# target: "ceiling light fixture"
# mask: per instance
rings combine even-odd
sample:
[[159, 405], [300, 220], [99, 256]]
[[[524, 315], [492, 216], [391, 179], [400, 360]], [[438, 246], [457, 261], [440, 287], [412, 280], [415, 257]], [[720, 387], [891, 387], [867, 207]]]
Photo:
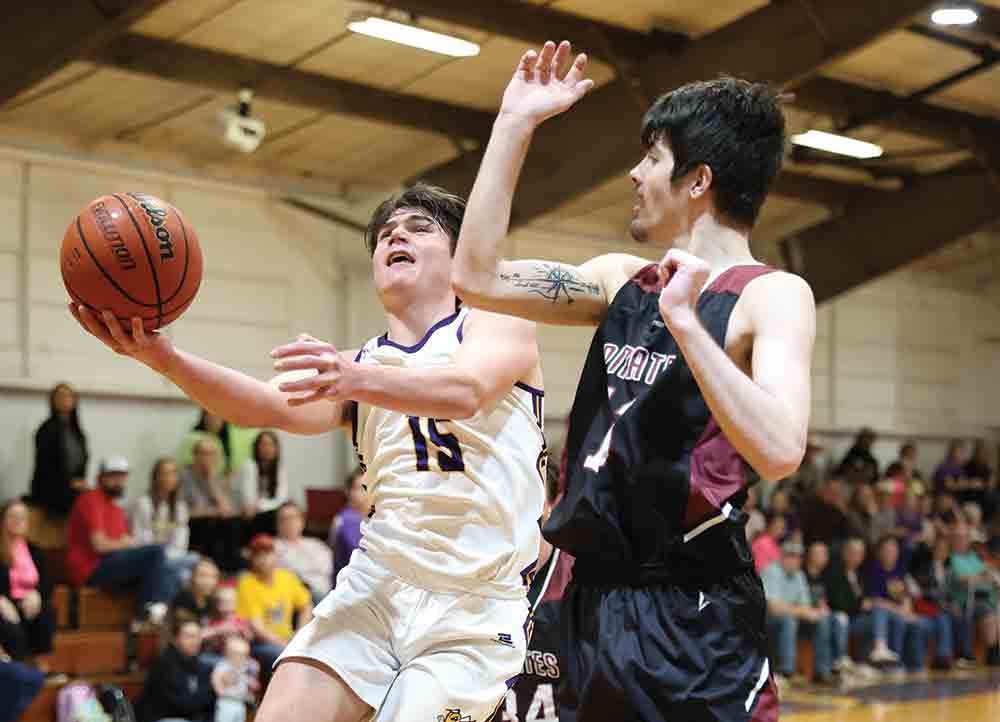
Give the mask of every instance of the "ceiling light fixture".
[[953, 7], [951, 8], [939, 8], [932, 13], [931, 19], [935, 24], [947, 26], [962, 25], [966, 25], [974, 23], [978, 18], [977, 12], [973, 9], [965, 7]]
[[349, 22], [347, 28], [353, 32], [433, 52], [455, 57], [469, 57], [478, 55], [480, 51], [479, 45], [459, 38], [427, 30], [417, 27], [372, 16], [365, 19]]
[[882, 147], [863, 141], [818, 130], [810, 130], [805, 133], [791, 136], [791, 140], [793, 144], [812, 148], [836, 154], [862, 159], [868, 159], [880, 157], [883, 153]]

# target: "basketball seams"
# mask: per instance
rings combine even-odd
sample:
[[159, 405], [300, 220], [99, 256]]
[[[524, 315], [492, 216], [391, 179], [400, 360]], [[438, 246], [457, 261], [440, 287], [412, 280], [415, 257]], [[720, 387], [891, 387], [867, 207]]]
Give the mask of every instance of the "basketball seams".
[[[162, 304], [165, 305], [172, 301], [183, 289], [186, 279], [189, 267], [190, 251], [187, 231], [181, 214], [179, 210], [171, 204], [164, 202], [162, 203], [166, 208], [173, 212], [180, 226], [184, 241], [184, 266], [176, 290], [168, 297], [162, 299]], [[134, 200], [139, 204], [142, 200], [132, 193], [126, 193], [126, 195]]]
[[[158, 303], [148, 303], [137, 300], [122, 287], [103, 267], [92, 250], [83, 232], [80, 216], [77, 216], [75, 223], [79, 237], [92, 261], [108, 282], [128, 300], [137, 305], [145, 308], [158, 306]], [[157, 299], [159, 295], [157, 291]]]
[[[148, 316], [138, 315], [137, 317], [144, 321], [151, 321], [156, 320], [162, 316], [167, 316], [185, 310], [189, 304], [193, 301], [200, 287], [199, 283], [199, 287], [194, 289], [189, 296], [177, 303], [175, 307], [153, 316]], [[77, 301], [88, 309], [99, 314], [103, 311], [95, 307], [88, 303], [72, 286], [64, 275], [64, 284], [69, 294]], [[127, 324], [131, 324], [131, 317], [123, 317], [115, 315], [118, 320]]]
[[160, 286], [157, 272], [144, 235], [138, 222], [127, 203], [116, 193], [111, 195], [121, 204], [129, 216], [142, 243], [145, 254], [149, 263], [154, 285], [155, 293], [157, 301], [157, 326], [159, 326], [163, 314], [162, 309], [163, 304]]

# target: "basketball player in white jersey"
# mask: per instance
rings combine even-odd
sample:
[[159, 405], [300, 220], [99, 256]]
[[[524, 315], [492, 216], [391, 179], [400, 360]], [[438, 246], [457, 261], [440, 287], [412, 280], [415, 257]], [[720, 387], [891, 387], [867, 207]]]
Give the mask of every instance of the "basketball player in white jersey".
[[521, 670], [525, 656], [528, 610], [525, 587], [537, 560], [545, 458], [540, 370], [533, 323], [510, 317], [459, 308], [450, 285], [451, 262], [464, 209], [463, 199], [422, 184], [386, 201], [376, 211], [366, 233], [377, 292], [385, 308], [389, 330], [354, 353], [343, 353], [307, 335], [272, 352], [276, 368], [288, 373], [270, 385], [175, 348], [163, 334], [146, 334], [137, 318], [128, 334], [107, 311], [101, 320], [81, 306], [70, 309], [84, 327], [117, 352], [127, 354], [166, 376], [206, 409], [239, 425], [280, 428], [293, 433], [316, 434], [338, 427], [350, 433], [366, 468], [366, 484], [373, 505], [359, 550], [339, 576], [336, 587], [315, 609], [315, 618], [296, 635], [282, 655], [257, 717], [257, 722], [357, 722], [363, 719], [439, 722], [481, 721], [489, 717]]

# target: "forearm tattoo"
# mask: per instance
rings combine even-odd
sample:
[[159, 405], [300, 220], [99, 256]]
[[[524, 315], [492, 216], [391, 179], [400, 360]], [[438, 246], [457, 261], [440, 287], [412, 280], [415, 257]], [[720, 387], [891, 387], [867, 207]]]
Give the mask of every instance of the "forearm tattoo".
[[554, 264], [537, 264], [529, 270], [499, 274], [499, 278], [517, 288], [526, 289], [541, 296], [555, 304], [564, 296], [568, 304], [572, 304], [575, 300], [574, 296], [585, 295], [600, 296], [599, 285], [588, 282], [572, 269]]

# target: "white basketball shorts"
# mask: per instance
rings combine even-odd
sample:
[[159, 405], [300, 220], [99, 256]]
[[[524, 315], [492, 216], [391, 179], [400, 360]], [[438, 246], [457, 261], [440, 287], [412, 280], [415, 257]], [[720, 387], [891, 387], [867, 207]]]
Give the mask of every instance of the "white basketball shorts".
[[295, 635], [277, 662], [295, 658], [314, 660], [334, 670], [363, 701], [373, 707], [376, 722], [485, 722], [502, 702], [507, 690], [521, 672], [525, 657], [529, 608], [526, 600], [504, 600], [475, 595], [431, 592], [401, 581], [359, 550], [353, 554], [350, 564], [338, 575], [337, 586], [314, 610], [315, 618]]

